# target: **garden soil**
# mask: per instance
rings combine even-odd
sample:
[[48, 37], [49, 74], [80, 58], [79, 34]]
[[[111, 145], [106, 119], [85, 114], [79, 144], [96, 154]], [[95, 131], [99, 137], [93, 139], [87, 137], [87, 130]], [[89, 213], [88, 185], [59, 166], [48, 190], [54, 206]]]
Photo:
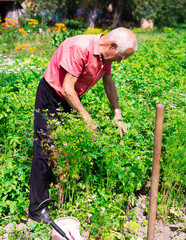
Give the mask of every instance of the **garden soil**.
[[[184, 227], [182, 226], [186, 226], [186, 223], [178, 222], [175, 221], [173, 224], [165, 225], [162, 220], [158, 220], [160, 221], [156, 221], [155, 230], [155, 235], [154, 240], [186, 240], [186, 233], [180, 230]], [[145, 195], [140, 195], [138, 199], [138, 201], [134, 209], [136, 213], [135, 218], [136, 219], [138, 219], [137, 223], [139, 224], [139, 227], [137, 231], [136, 230], [136, 234], [139, 238], [138, 240], [141, 238], [142, 239], [147, 236], [147, 226], [148, 225], [143, 223], [145, 222], [147, 223], [147, 216], [144, 215], [144, 211], [146, 207], [149, 203]], [[182, 218], [185, 219], [186, 219], [185, 211], [184, 213], [182, 210]]]
[[[156, 221], [155, 232], [155, 236], [154, 240], [185, 240], [186, 238], [186, 233], [182, 231], [181, 232], [182, 227], [186, 226], [186, 223], [176, 222], [172, 223], [174, 224], [166, 225], [162, 222], [164, 221], [158, 220], [160, 221]], [[134, 216], [134, 221], [139, 224], [139, 228], [137, 229], [135, 237], [136, 236], [138, 236], [138, 238], [133, 238], [139, 240], [140, 240], [144, 239], [147, 235], [147, 224], [144, 224], [145, 222], [147, 223], [147, 216], [144, 215], [144, 211], [147, 205], [147, 201], [146, 196], [142, 195], [140, 195], [138, 199], [138, 201], [134, 209], [136, 213], [135, 218]], [[8, 234], [13, 228], [13, 226], [10, 222], [5, 228], [6, 232], [2, 238], [0, 236], [0, 239], [8, 240]], [[28, 231], [27, 228], [27, 223], [32, 220], [28, 220], [28, 222], [24, 223], [20, 223], [16, 225], [16, 229], [21, 231], [22, 230]], [[82, 236], [84, 240], [88, 240], [89, 238], [88, 237], [89, 233], [84, 231], [83, 230]], [[186, 220], [186, 216], [184, 212], [182, 212], [183, 216], [182, 217]], [[129, 225], [129, 222], [124, 223], [128, 225]], [[38, 238], [34, 240], [42, 240]]]

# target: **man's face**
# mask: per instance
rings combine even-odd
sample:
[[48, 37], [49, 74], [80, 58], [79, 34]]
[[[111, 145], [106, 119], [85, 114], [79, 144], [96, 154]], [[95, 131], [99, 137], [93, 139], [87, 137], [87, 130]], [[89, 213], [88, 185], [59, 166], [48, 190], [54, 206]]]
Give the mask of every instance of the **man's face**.
[[107, 52], [106, 56], [104, 58], [104, 62], [110, 62], [117, 61], [119, 64], [121, 61], [121, 60], [125, 59], [132, 55], [134, 53], [134, 49], [132, 48], [127, 49], [124, 53], [117, 52], [117, 50], [116, 49], [111, 47]]

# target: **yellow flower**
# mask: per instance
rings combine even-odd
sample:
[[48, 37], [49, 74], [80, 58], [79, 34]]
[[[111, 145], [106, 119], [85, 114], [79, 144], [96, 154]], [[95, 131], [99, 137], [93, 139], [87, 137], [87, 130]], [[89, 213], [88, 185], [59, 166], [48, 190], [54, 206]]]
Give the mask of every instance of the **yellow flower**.
[[31, 48], [28, 49], [30, 50], [28, 51], [33, 52], [33, 49]]
[[37, 26], [33, 25], [31, 26], [34, 28]]
[[55, 30], [59, 32], [61, 32], [61, 30], [65, 31], [67, 29], [65, 25], [66, 24], [60, 23], [56, 23], [55, 26]]
[[28, 24], [33, 25], [31, 24], [36, 25], [38, 24], [38, 20], [34, 19], [27, 18]]
[[36, 50], [37, 49], [34, 45], [33, 49]]

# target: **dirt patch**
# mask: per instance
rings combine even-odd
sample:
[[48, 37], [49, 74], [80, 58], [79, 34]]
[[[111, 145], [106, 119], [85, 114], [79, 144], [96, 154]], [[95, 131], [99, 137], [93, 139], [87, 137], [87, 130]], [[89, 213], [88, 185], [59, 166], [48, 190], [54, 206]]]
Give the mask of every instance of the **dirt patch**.
[[[27, 224], [33, 220], [27, 219], [29, 220], [25, 223], [20, 223], [15, 225], [17, 226], [14, 228], [13, 224], [11, 223], [7, 224], [4, 229], [6, 231], [3, 236], [2, 238], [0, 235], [0, 239], [4, 240], [8, 240], [8, 234], [14, 230], [16, 228], [17, 230], [26, 232], [27, 230], [28, 232], [28, 228]], [[89, 231], [83, 231], [82, 234], [83, 239], [86, 240], [87, 240], [89, 235]], [[36, 238], [35, 240], [41, 240], [40, 238]], [[52, 236], [51, 234], [51, 238], [52, 240]]]
[[[186, 238], [186, 233], [182, 231], [182, 227], [186, 226], [186, 223], [176, 222], [174, 224], [166, 225], [161, 221], [156, 221], [155, 232], [155, 236], [154, 240], [185, 240]], [[138, 224], [138, 228], [135, 232], [135, 236], [138, 236], [138, 240], [141, 240], [147, 237], [147, 216], [145, 216], [144, 211], [146, 207], [148, 204], [146, 197], [147, 196], [142, 195], [138, 197], [138, 201], [134, 209], [136, 213], [134, 219], [134, 221]], [[5, 230], [6, 232], [2, 238], [0, 236], [0, 239], [7, 240], [8, 240], [8, 233], [12, 231], [14, 228], [11, 222], [9, 224], [5, 226]], [[28, 231], [28, 229], [27, 224], [33, 220], [29, 220], [25, 223], [20, 223], [16, 225], [16, 229], [21, 231], [22, 230]], [[89, 232], [82, 231], [82, 236], [84, 240], [88, 240]], [[129, 221], [125, 223], [129, 225], [131, 225]], [[183, 212], [184, 218], [186, 217]]]
[[[12, 229], [15, 229], [12, 223], [8, 223], [5, 227], [4, 230], [6, 231], [1, 239], [1, 236], [0, 239], [7, 240], [8, 240], [8, 234], [12, 231], [14, 230]], [[20, 231], [23, 230], [24, 232], [27, 228], [27, 225], [26, 224], [28, 223], [18, 223], [20, 224], [16, 224], [16, 229]], [[29, 219], [28, 222], [30, 221]]]
[[[182, 240], [186, 239], [186, 232], [185, 234], [182, 230], [181, 232], [181, 227], [185, 226], [186, 223], [175, 222], [174, 224], [166, 225], [161, 221], [156, 221], [155, 229], [155, 233], [154, 240]], [[144, 211], [146, 207], [149, 203], [147, 201], [146, 196], [143, 195], [139, 196], [138, 201], [135, 208], [134, 209], [136, 212], [136, 216], [134, 217], [138, 219], [137, 223], [139, 224], [139, 227], [137, 231], [136, 230], [136, 235], [142, 239], [144, 239], [147, 235], [147, 225], [148, 219], [147, 221], [147, 216], [144, 215]]]

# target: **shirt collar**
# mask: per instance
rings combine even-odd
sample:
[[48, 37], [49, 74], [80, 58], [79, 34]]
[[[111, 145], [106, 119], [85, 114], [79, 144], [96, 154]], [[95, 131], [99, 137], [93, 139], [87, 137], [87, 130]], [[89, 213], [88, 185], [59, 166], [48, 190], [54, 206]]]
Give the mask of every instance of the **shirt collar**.
[[96, 35], [95, 37], [93, 49], [93, 54], [95, 55], [99, 55], [101, 57], [99, 49], [99, 47], [100, 37], [104, 34], [100, 35]]

